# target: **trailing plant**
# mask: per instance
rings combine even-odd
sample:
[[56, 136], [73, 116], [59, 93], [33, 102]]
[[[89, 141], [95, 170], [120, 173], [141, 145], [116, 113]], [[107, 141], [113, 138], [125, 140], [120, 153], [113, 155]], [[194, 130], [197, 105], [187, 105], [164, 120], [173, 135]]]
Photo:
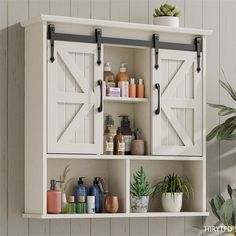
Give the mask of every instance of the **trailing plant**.
[[[225, 120], [222, 124], [218, 125], [214, 128], [211, 131], [207, 136], [207, 141], [209, 141], [215, 137], [219, 140], [236, 140], [236, 133], [234, 132], [236, 128], [236, 109], [234, 108], [222, 105], [214, 104], [207, 104], [210, 106], [219, 110], [218, 115], [222, 117], [229, 115], [233, 115]], [[222, 73], [225, 79], [225, 81], [219, 80], [220, 86], [230, 95], [232, 99], [236, 102], [236, 92], [227, 81], [224, 71], [222, 69]]]
[[177, 174], [173, 173], [172, 175], [170, 174], [164, 177], [163, 181], [158, 182], [156, 186], [156, 189], [158, 193], [162, 194], [171, 193], [171, 194], [174, 198], [174, 194], [177, 193], [183, 193], [188, 199], [191, 193], [193, 193], [193, 189], [191, 184], [186, 176], [180, 176]]
[[148, 196], [152, 195], [155, 191], [155, 187], [151, 185], [151, 184], [148, 180], [144, 171], [143, 167], [141, 165], [140, 170], [139, 170], [135, 173], [133, 175], [134, 182], [132, 183], [130, 183], [131, 191], [130, 189], [131, 196], [136, 197]]
[[216, 216], [219, 221], [217, 224], [220, 222], [224, 225], [228, 227], [230, 226], [230, 233], [236, 235], [236, 189], [232, 189], [232, 188], [229, 184], [228, 187], [228, 191], [229, 199], [225, 200], [223, 196], [221, 194], [217, 194], [211, 199], [210, 203], [213, 214]]
[[176, 6], [169, 4], [166, 3], [160, 6], [160, 7], [155, 9], [154, 12], [153, 16], [156, 17], [167, 16], [180, 17], [180, 12], [181, 11], [177, 10]]
[[63, 192], [67, 192], [66, 191], [70, 183], [76, 179], [74, 177], [67, 180], [67, 176], [71, 169], [70, 168], [69, 169], [70, 165], [69, 163], [64, 169], [62, 175], [60, 177], [60, 187]]

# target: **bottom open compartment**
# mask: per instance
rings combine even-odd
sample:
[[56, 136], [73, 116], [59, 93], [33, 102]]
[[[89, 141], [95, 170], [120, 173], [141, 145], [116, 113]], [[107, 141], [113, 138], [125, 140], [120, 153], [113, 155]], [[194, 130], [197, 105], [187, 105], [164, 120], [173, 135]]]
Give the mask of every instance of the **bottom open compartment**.
[[[71, 181], [66, 191], [67, 196], [73, 195], [73, 190], [77, 183], [79, 177], [85, 177], [84, 182], [85, 185], [88, 189], [93, 183], [94, 177], [102, 177], [105, 182], [108, 186], [109, 191], [109, 195], [118, 197], [119, 206], [118, 213], [126, 213], [127, 204], [127, 200], [126, 198], [127, 194], [126, 175], [127, 177], [126, 164], [126, 160], [94, 160], [96, 159], [87, 160], [83, 159], [79, 160], [55, 159], [48, 159], [47, 164], [47, 189], [51, 188], [50, 187], [50, 180], [54, 179], [58, 180], [62, 174], [65, 167], [69, 165], [70, 170], [66, 179], [75, 178], [75, 181]], [[61, 213], [56, 217], [60, 218]]]
[[[130, 160], [130, 181], [133, 182], [133, 174], [140, 169], [141, 165], [145, 172], [148, 179], [151, 183], [153, 185], [163, 180], [166, 175], [175, 173], [181, 176], [187, 176], [193, 188], [193, 193], [188, 200], [185, 196], [183, 199], [183, 205], [181, 210], [178, 214], [190, 212], [206, 212], [205, 193], [205, 184], [203, 179], [204, 173], [204, 164], [205, 160], [195, 161], [177, 161], [173, 160], [165, 161], [152, 161]], [[150, 198], [148, 211], [151, 215], [151, 213], [166, 213], [166, 215], [177, 214], [173, 212], [165, 212], [162, 207], [161, 198], [160, 194], [155, 194]]]

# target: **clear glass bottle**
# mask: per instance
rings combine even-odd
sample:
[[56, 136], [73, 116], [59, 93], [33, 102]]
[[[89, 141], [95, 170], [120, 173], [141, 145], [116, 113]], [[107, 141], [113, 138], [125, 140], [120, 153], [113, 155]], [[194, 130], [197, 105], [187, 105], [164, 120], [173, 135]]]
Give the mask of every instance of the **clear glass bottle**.
[[113, 136], [110, 132], [108, 128], [107, 128], [104, 133], [104, 154], [107, 155], [113, 155], [114, 149]]
[[116, 80], [115, 76], [112, 72], [111, 70], [111, 66], [110, 62], [106, 62], [104, 66], [104, 79], [106, 86], [106, 88], [112, 87], [116, 87]]

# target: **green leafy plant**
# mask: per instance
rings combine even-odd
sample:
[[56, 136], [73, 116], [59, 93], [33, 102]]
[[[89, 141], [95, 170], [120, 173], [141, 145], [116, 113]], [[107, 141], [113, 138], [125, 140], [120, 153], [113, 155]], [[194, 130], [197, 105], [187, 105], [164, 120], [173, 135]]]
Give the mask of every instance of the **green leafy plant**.
[[232, 189], [232, 188], [229, 184], [228, 186], [228, 191], [229, 199], [225, 200], [223, 196], [220, 194], [216, 194], [210, 201], [211, 208], [213, 213], [217, 218], [220, 221], [216, 224], [220, 223], [219, 222], [228, 227], [229, 226], [231, 226], [232, 230], [231, 231], [232, 234], [236, 235], [236, 189]]
[[151, 185], [151, 184], [148, 180], [144, 171], [143, 167], [141, 165], [140, 170], [139, 170], [135, 173], [133, 175], [134, 182], [132, 183], [130, 183], [131, 191], [130, 189], [131, 196], [136, 197], [148, 196], [152, 195], [155, 191], [155, 187]]
[[180, 12], [181, 11], [177, 10], [176, 6], [169, 4], [166, 3], [160, 6], [160, 7], [155, 9], [154, 12], [153, 16], [156, 17], [167, 16], [180, 17]]
[[[215, 137], [219, 140], [236, 140], [236, 133], [234, 133], [234, 132], [236, 128], [236, 109], [234, 108], [222, 105], [214, 104], [207, 104], [210, 106], [214, 108], [219, 109], [218, 115], [222, 117], [234, 114], [234, 115], [226, 119], [222, 124], [218, 125], [210, 131], [210, 132], [207, 136], [207, 141], [209, 141]], [[225, 79], [225, 81], [219, 80], [219, 82], [222, 88], [230, 95], [232, 99], [236, 102], [236, 92], [227, 81], [223, 70], [222, 73]]]
[[182, 192], [188, 199], [191, 193], [193, 193], [193, 189], [191, 184], [186, 176], [180, 176], [174, 173], [172, 175], [170, 174], [164, 177], [163, 181], [158, 182], [156, 186], [156, 189], [158, 193], [162, 194], [171, 193], [174, 198], [174, 193], [180, 193]]

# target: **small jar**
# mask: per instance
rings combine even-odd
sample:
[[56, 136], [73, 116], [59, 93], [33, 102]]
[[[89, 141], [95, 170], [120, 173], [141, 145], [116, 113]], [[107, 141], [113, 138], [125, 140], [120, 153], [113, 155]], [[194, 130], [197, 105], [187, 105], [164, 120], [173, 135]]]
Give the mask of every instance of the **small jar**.
[[76, 212], [76, 207], [75, 200], [74, 196], [68, 196], [68, 200], [67, 198], [68, 203], [66, 209], [66, 213], [69, 214], [75, 214]]
[[78, 202], [76, 204], [76, 213], [81, 214], [85, 214], [87, 211], [87, 206], [85, 200], [85, 196], [78, 196]]
[[140, 78], [139, 80], [138, 78], [137, 91], [137, 98], [144, 98], [145, 96], [144, 84], [144, 80]]

